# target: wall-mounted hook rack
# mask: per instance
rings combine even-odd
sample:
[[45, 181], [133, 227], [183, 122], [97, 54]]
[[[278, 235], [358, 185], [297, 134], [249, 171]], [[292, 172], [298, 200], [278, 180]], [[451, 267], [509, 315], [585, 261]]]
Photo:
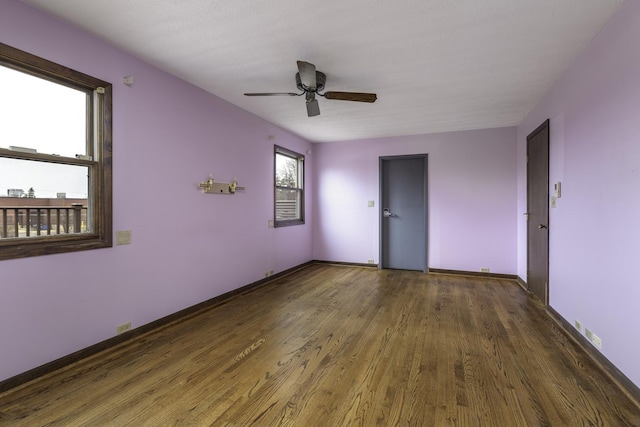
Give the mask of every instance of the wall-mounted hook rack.
[[215, 182], [211, 176], [210, 176], [208, 180], [198, 184], [197, 188], [203, 190], [203, 192], [213, 194], [235, 194], [236, 191], [244, 191], [245, 187], [237, 186], [237, 181], [235, 178], [231, 183]]

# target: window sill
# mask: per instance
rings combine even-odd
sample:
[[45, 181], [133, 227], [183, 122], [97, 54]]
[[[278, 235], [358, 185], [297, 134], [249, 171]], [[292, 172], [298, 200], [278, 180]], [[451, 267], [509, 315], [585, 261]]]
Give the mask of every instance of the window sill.
[[304, 225], [306, 221], [302, 220], [282, 220], [280, 221], [275, 221], [274, 224], [274, 228], [288, 227], [289, 226]]

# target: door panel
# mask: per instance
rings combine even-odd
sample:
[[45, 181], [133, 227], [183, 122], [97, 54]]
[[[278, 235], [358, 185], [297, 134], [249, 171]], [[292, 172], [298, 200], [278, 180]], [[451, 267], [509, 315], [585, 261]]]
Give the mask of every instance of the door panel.
[[548, 304], [549, 234], [549, 119], [527, 137], [527, 210], [528, 214], [527, 235], [527, 282], [529, 290], [533, 293], [546, 305]]
[[381, 197], [380, 218], [381, 230], [380, 255], [382, 268], [427, 271], [426, 206], [426, 182], [427, 158], [425, 154], [418, 156], [408, 156], [381, 158], [380, 162], [381, 184]]

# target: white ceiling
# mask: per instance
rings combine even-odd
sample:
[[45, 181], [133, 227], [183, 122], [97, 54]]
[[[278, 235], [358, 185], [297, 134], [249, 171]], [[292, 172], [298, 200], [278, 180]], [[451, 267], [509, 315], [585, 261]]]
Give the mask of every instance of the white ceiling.
[[[320, 142], [510, 126], [519, 124], [571, 62], [607, 22], [623, 0], [286, 0], [90, 0], [24, 0], [30, 4], [56, 15], [141, 58], [234, 104], [311, 141]], [[296, 59], [311, 62], [327, 75], [326, 91], [376, 92], [379, 99], [373, 104], [319, 99], [321, 115], [308, 119], [303, 97], [244, 97], [244, 92], [297, 92], [295, 85]]]

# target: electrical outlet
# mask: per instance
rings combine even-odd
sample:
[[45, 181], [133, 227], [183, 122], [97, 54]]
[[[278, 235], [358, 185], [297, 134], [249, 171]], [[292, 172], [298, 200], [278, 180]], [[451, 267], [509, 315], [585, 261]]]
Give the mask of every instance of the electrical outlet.
[[130, 330], [131, 328], [131, 322], [127, 322], [117, 326], [116, 330], [116, 334], [118, 335]]
[[593, 334], [591, 330], [587, 329], [585, 329], [585, 335], [588, 340], [592, 342], [593, 342]]
[[602, 347], [602, 340], [596, 335], [592, 333], [592, 343], [599, 349], [603, 348]]
[[129, 230], [121, 230], [116, 232], [116, 245], [126, 245], [131, 244], [131, 231]]
[[272, 270], [269, 271], [269, 276], [272, 276], [274, 273], [274, 271]]
[[374, 259], [368, 259], [368, 264], [374, 264], [375, 260], [374, 262]]
[[576, 319], [574, 323], [575, 327], [578, 331], [582, 333], [583, 332], [583, 328], [582, 323], [578, 320]]
[[269, 271], [265, 272], [264, 276], [265, 278], [269, 277]]
[[268, 220], [268, 228], [274, 228], [274, 220]]
[[585, 335], [590, 342], [599, 349], [603, 348], [602, 347], [602, 340], [595, 334], [590, 330], [585, 328]]
[[489, 273], [490, 271], [491, 270], [487, 267], [483, 267], [479, 270], [484, 273]]

